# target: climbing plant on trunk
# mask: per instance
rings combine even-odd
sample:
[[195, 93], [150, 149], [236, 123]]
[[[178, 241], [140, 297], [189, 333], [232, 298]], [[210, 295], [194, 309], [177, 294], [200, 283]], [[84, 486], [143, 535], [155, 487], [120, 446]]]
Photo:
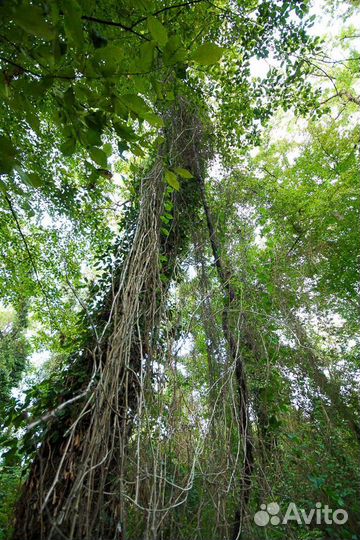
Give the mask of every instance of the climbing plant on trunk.
[[[240, 471], [241, 487], [229, 512], [233, 538], [239, 539], [249, 499], [254, 462], [249, 400], [244, 363], [229, 314], [237, 295], [232, 284], [232, 272], [223, 261], [205, 193], [205, 179], [212, 160], [219, 157], [229, 166], [234, 146], [257, 142], [263, 126], [277, 107], [298, 103], [302, 111], [313, 106], [316, 95], [304, 77], [312, 68], [303, 60], [308, 52], [318, 50], [317, 41], [306, 36], [304, 19], [308, 6], [302, 2], [210, 2], [197, 0], [176, 4], [142, 0], [135, 2], [52, 0], [38, 4], [12, 2], [0, 11], [3, 26], [0, 61], [3, 102], [1, 110], [1, 188], [10, 218], [22, 241], [27, 242], [16, 213], [30, 216], [34, 192], [69, 220], [81, 220], [85, 207], [108, 199], [114, 187], [111, 160], [133, 160], [126, 173], [130, 202], [122, 224], [125, 241], [113, 255], [116, 262], [102, 282], [101, 300], [95, 298], [81, 299], [82, 319], [77, 327], [83, 334], [72, 346], [72, 353], [58, 379], [67, 390], [49, 392], [50, 397], [32, 396], [34, 413], [43, 412], [28, 422], [25, 440], [34, 457], [17, 506], [13, 539], [127, 538], [127, 520], [138, 510], [141, 536], [154, 539], [171, 523], [170, 512], [182, 504], [195, 481], [195, 469], [203, 442], [197, 446], [183, 486], [172, 480], [168, 482], [158, 473], [162, 444], [171, 431], [165, 420], [170, 407], [156, 404], [156, 396], [166, 395], [166, 376], [162, 395], [153, 371], [155, 363], [162, 365], [179, 333], [171, 324], [170, 307], [180, 264], [187, 257], [201, 208], [205, 212], [213, 255], [223, 293], [222, 328], [229, 359], [237, 382], [236, 410], [238, 448], [243, 444], [244, 465]], [[283, 59], [285, 67], [270, 69], [263, 81], [249, 76], [250, 59], [271, 54]], [[156, 432], [157, 447], [144, 473], [139, 460]], [[83, 219], [90, 239], [105, 216], [99, 212]], [[31, 257], [32, 274], [39, 285], [37, 294], [45, 296], [50, 314], [52, 306], [38, 276], [36, 258]], [[154, 478], [147, 490], [141, 490], [141, 478]], [[299, 24], [293, 23], [293, 12], [299, 17]]]

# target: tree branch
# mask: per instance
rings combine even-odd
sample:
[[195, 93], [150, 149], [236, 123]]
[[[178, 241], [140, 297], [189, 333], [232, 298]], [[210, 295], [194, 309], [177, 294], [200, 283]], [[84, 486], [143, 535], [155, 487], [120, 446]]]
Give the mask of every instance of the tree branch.
[[99, 24], [117, 27], [134, 34], [135, 35], [140, 38], [147, 41], [150, 41], [150, 39], [142, 34], [134, 30], [132, 26], [127, 26], [122, 23], [114, 21], [101, 19], [95, 17], [83, 15], [81, 18], [86, 21], [93, 22]]
[[[188, 2], [184, 2], [177, 4], [165, 7], [156, 11], [156, 12], [152, 13], [152, 16], [156, 16], [164, 12], [174, 9], [184, 7], [190, 7], [195, 4], [203, 2], [205, 2], [208, 0], [193, 0]], [[132, 29], [136, 26], [145, 21], [146, 21], [147, 17], [142, 17], [132, 24], [130, 28]]]

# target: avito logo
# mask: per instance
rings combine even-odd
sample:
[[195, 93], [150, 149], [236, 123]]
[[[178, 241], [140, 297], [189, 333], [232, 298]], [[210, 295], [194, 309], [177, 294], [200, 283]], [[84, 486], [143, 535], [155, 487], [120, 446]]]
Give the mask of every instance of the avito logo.
[[285, 525], [290, 522], [293, 521], [300, 525], [303, 524], [308, 525], [313, 522], [318, 525], [323, 523], [329, 525], [331, 524], [342, 525], [346, 523], [348, 519], [348, 513], [343, 509], [339, 509], [333, 510], [327, 505], [322, 506], [322, 503], [318, 502], [316, 503], [315, 507], [307, 511], [303, 509], [299, 509], [294, 502], [289, 503], [283, 518], [281, 519], [278, 515], [280, 511], [280, 507], [278, 503], [274, 502], [260, 505], [260, 510], [254, 514], [254, 520], [255, 524], [261, 527], [267, 526], [270, 522], [271, 525]]

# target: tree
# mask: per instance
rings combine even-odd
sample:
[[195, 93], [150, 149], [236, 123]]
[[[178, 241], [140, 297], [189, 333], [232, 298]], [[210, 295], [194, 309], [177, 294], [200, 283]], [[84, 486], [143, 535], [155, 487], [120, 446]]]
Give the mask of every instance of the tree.
[[[285, 287], [264, 270], [263, 260], [269, 253], [262, 253], [247, 241], [231, 242], [232, 219], [236, 225], [236, 191], [231, 194], [231, 205], [220, 211], [216, 208], [229, 202], [222, 193], [218, 204], [215, 184], [206, 184], [210, 163], [216, 158], [233, 171], [244, 151], [259, 142], [260, 134], [276, 109], [294, 107], [303, 113], [313, 110], [319, 93], [307, 77], [313, 69], [309, 56], [320, 52], [318, 41], [306, 35], [308, 5], [303, 2], [188, 2], [169, 4], [145, 0], [128, 2], [63, 0], [38, 3], [14, 3], [1, 10], [2, 127], [1, 182], [7, 228], [26, 256], [20, 271], [36, 289], [22, 283], [11, 289], [7, 302], [26, 295], [45, 329], [53, 325], [47, 342], [64, 356], [41, 384], [28, 390], [24, 403], [32, 418], [20, 424], [27, 429], [19, 450], [29, 458], [29, 471], [17, 504], [13, 538], [170, 538], [181, 533], [175, 511], [188, 501], [183, 527], [189, 538], [213, 535], [239, 539], [244, 533], [252, 493], [259, 497], [264, 486], [255, 478], [257, 447], [264, 443], [264, 465], [269, 466], [273, 449], [280, 446], [280, 426], [286, 406], [290, 410], [290, 390], [277, 364], [262, 384], [260, 366], [271, 349], [286, 357], [287, 348], [271, 337], [274, 330], [281, 331], [280, 323], [269, 329], [261, 346], [260, 337], [270, 308], [276, 305], [279, 320], [292, 310], [290, 302], [283, 313], [277, 303]], [[185, 288], [183, 266], [193, 254], [193, 240], [209, 241], [216, 272], [208, 272], [210, 252], [198, 246], [198, 256], [203, 262], [202, 296], [209, 286], [216, 283], [217, 295], [207, 305], [207, 313], [215, 312], [213, 323], [193, 330], [194, 340], [205, 339], [212, 385], [221, 383], [210, 404], [202, 394], [208, 378], [194, 377], [200, 393], [194, 395], [176, 369], [175, 345], [183, 334], [182, 320], [177, 318], [175, 291]], [[45, 225], [32, 222], [33, 200], [50, 220], [61, 219], [70, 229], [63, 251], [58, 231], [51, 236], [55, 257], [43, 257], [48, 236]], [[265, 58], [271, 55], [283, 63], [260, 80], [250, 76], [250, 58]], [[81, 261], [82, 255], [98, 261], [98, 276], [84, 294]], [[118, 238], [114, 241], [107, 213], [114, 200], [121, 208]], [[206, 495], [207, 478], [214, 474], [221, 478], [224, 496]], [[126, 199], [120, 202], [111, 163], [116, 158], [117, 173], [126, 178]], [[244, 189], [251, 189], [252, 175], [244, 183], [236, 170], [229, 177]], [[274, 233], [286, 246], [292, 238], [278, 227], [275, 212]], [[284, 195], [300, 199], [301, 192], [296, 185]], [[254, 299], [261, 316], [255, 318], [248, 307]], [[251, 203], [261, 212], [261, 193]], [[298, 265], [288, 277], [296, 286]], [[239, 256], [244, 267], [239, 274], [234, 263]], [[65, 253], [66, 264], [57, 263], [58, 253]], [[208, 469], [207, 456], [214, 469], [203, 475], [197, 472]], [[296, 414], [292, 409], [287, 420], [295, 422]], [[47, 277], [53, 269], [57, 273], [53, 282]], [[273, 200], [281, 207], [281, 194]], [[276, 268], [280, 277], [284, 260]], [[269, 299], [266, 286], [274, 289]], [[200, 509], [194, 523], [196, 503]], [[219, 183], [220, 193], [228, 183]]]

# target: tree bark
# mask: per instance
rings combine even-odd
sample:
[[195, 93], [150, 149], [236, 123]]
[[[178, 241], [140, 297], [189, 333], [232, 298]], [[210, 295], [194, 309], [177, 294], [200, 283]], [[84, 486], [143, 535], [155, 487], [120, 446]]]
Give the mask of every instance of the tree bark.
[[[127, 441], [136, 420], [139, 402], [139, 380], [156, 343], [161, 312], [175, 265], [187, 251], [192, 222], [191, 218], [200, 206], [199, 186], [195, 180], [187, 180], [180, 191], [170, 194], [173, 205], [173, 218], [170, 231], [163, 233], [164, 198], [170, 195], [164, 179], [164, 156], [172, 167], [180, 166], [195, 173], [193, 164], [205, 161], [207, 155], [203, 143], [203, 127], [193, 106], [179, 97], [172, 110], [165, 113], [165, 144], [155, 164], [142, 181], [139, 212], [134, 238], [124, 259], [115, 288], [107, 309], [109, 330], [104, 341], [89, 344], [68, 379], [70, 397], [80, 388], [85, 397], [74, 404], [62, 419], [57, 418], [49, 423], [17, 505], [13, 536], [13, 540], [80, 540], [125, 540], [126, 495], [123, 480], [126, 465]], [[85, 384], [79, 384], [78, 376], [85, 377]], [[165, 262], [160, 262], [161, 254]]]
[[244, 444], [244, 460], [242, 470], [241, 498], [238, 509], [236, 510], [232, 537], [232, 540], [240, 540], [242, 533], [245, 514], [250, 498], [252, 476], [254, 465], [254, 451], [252, 439], [250, 418], [249, 411], [249, 401], [248, 388], [244, 363], [241, 352], [231, 327], [230, 312], [232, 304], [236, 299], [236, 293], [231, 283], [231, 272], [226, 266], [220, 255], [220, 249], [210, 209], [207, 201], [204, 181], [199, 170], [198, 170], [198, 179], [201, 191], [203, 204], [214, 262], [223, 291], [222, 329], [228, 348], [229, 355], [235, 366], [235, 374], [237, 382], [239, 405], [238, 417], [239, 429], [239, 435], [243, 438]]

